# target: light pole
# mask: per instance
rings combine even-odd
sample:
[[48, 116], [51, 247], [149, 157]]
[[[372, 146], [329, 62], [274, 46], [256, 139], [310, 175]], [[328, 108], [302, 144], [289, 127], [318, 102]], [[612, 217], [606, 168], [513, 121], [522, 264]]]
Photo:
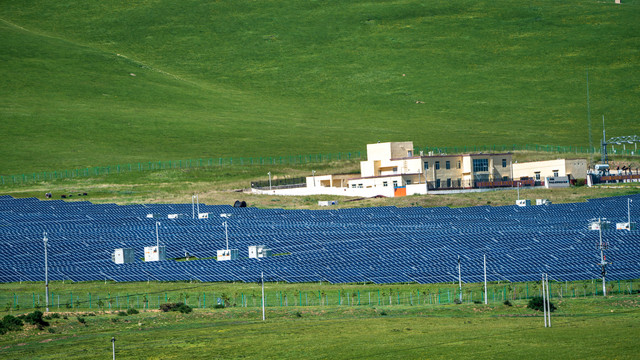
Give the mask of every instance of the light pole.
[[271, 172], [268, 172], [269, 180], [269, 189], [271, 190], [272, 187], [271, 182]]
[[542, 292], [543, 306], [543, 310], [544, 324], [545, 328], [548, 327], [547, 322], [547, 311], [546, 313], [547, 308], [546, 301], [547, 301], [546, 297], [545, 282], [545, 275], [543, 272], [541, 280]]
[[606, 274], [606, 264], [607, 266], [606, 258], [604, 255], [604, 249], [605, 245], [603, 244], [602, 237], [602, 227], [603, 225], [601, 219], [598, 219], [599, 225], [599, 244], [601, 260], [600, 264], [602, 271], [601, 269], [602, 280], [603, 292], [603, 296], [606, 296], [606, 278], [605, 280]]
[[631, 226], [630, 209], [630, 204], [632, 201], [632, 199], [628, 198], [628, 230], [631, 231]]
[[460, 257], [458, 254], [458, 266], [459, 290], [459, 298], [461, 304], [462, 302], [462, 296], [461, 279], [461, 266]]
[[313, 182], [314, 189], [316, 186], [315, 177], [316, 171], [314, 170], [312, 170]]
[[486, 254], [484, 254], [484, 303], [485, 305], [488, 304], [487, 295], [487, 284], [486, 265]]
[[227, 221], [223, 222], [223, 224], [225, 228], [226, 247], [227, 250], [229, 250], [228, 241], [228, 233], [227, 222], [225, 222]]
[[115, 337], [112, 337], [111, 341], [112, 343], [112, 348], [113, 360], [115, 360], [115, 341], [116, 341]]
[[157, 251], [159, 251], [159, 236], [158, 227], [160, 224], [160, 222], [156, 222], [156, 235], [157, 245], [156, 245], [158, 249]]
[[265, 304], [264, 287], [264, 274], [265, 273], [261, 272], [262, 294], [262, 320], [265, 321]]
[[46, 232], [44, 232], [43, 242], [44, 242], [45, 267], [45, 284], [46, 312], [49, 312], [49, 293], [48, 272], [48, 260], [47, 245], [48, 241]]
[[517, 185], [517, 192], [518, 200], [520, 200], [519, 196], [520, 182], [518, 182]]

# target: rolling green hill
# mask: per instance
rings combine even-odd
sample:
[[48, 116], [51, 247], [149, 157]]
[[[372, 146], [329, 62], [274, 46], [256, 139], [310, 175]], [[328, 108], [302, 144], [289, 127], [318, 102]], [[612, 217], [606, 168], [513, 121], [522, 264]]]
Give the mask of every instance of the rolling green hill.
[[544, 143], [588, 146], [585, 72], [589, 69], [594, 146], [599, 143], [602, 113], [607, 117], [607, 134], [612, 136], [640, 134], [640, 0], [626, 0], [621, 6], [609, 1], [511, 1], [444, 0], [432, 1], [247, 1], [140, 1], [90, 0], [62, 2], [3, 0], [0, 9], [0, 174], [140, 161], [219, 156], [262, 156], [362, 150], [368, 142], [413, 140], [416, 145], [425, 146]]

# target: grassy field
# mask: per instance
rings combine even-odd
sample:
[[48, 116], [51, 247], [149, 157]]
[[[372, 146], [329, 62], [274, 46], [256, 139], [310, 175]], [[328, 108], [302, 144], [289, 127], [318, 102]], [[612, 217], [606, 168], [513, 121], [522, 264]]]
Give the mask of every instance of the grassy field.
[[367, 142], [412, 140], [420, 146], [544, 143], [587, 146], [586, 72], [589, 68], [593, 144], [598, 145], [601, 115], [606, 115], [609, 136], [638, 134], [640, 43], [640, 1], [628, 0], [617, 6], [611, 1], [580, 0], [492, 1], [459, 0], [417, 1], [218, 1], [90, 1], [63, 2], [6, 0], [0, 6], [0, 174], [19, 174], [32, 171], [170, 159], [228, 156], [266, 156], [362, 150]]
[[450, 305], [269, 308], [266, 322], [262, 322], [260, 309], [197, 309], [188, 314], [145, 311], [135, 315], [119, 316], [110, 312], [63, 312], [61, 318], [49, 320], [51, 330], [38, 330], [33, 326], [0, 337], [0, 356], [7, 359], [83, 359], [88, 357], [105, 358], [111, 356], [111, 337], [116, 337], [116, 358], [175, 359], [188, 358], [337, 358], [342, 359], [365, 358], [491, 359], [500, 358], [558, 358], [637, 359], [636, 340], [640, 334], [640, 300], [637, 295], [603, 297], [579, 299], [555, 299], [554, 303], [559, 309], [552, 315], [552, 328], [544, 328], [541, 314], [526, 308], [526, 301], [514, 301], [513, 306], [472, 304]]
[[[66, 201], [90, 201], [96, 203], [138, 204], [143, 203], [190, 203], [192, 194], [198, 193], [200, 202], [206, 204], [232, 204], [237, 200], [244, 201], [250, 206], [262, 208], [318, 209], [317, 200], [335, 200], [334, 196], [275, 196], [251, 194], [243, 191], [249, 188], [252, 181], [268, 181], [267, 172], [271, 172], [273, 179], [302, 177], [311, 175], [314, 170], [319, 174], [336, 174], [359, 173], [360, 169], [357, 161], [345, 160], [312, 164], [284, 165], [252, 165], [210, 166], [182, 169], [125, 172], [118, 174], [104, 174], [83, 178], [61, 179], [37, 182], [33, 184], [0, 186], [0, 193], [17, 197], [33, 197], [44, 199], [44, 193], [51, 192], [57, 200], [62, 194], [75, 194], [87, 192], [88, 196], [74, 197]], [[342, 197], [337, 208], [381, 206], [416, 206], [429, 207], [442, 206], [461, 207], [483, 205], [511, 205], [517, 196], [515, 188], [490, 192], [442, 195], [420, 195], [396, 198], [358, 199]], [[640, 190], [636, 183], [607, 186], [546, 189], [521, 189], [521, 196], [531, 199], [544, 198], [556, 203], [579, 202], [592, 198], [637, 194]], [[529, 152], [516, 152], [513, 159], [520, 162], [544, 160], [556, 157], [585, 158], [584, 154], [556, 154]], [[631, 157], [612, 156], [612, 164], [629, 164], [634, 168], [640, 166], [637, 156]]]

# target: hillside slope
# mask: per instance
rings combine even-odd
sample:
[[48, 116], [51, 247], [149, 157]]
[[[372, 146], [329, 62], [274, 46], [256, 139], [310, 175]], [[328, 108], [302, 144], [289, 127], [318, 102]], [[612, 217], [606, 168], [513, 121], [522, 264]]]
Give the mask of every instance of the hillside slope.
[[0, 173], [8, 174], [43, 169], [189, 157], [282, 155], [317, 152], [361, 150], [367, 142], [412, 140], [418, 145], [451, 145], [548, 143], [585, 146], [589, 145], [586, 100], [586, 72], [589, 68], [593, 142], [597, 146], [601, 132], [601, 116], [606, 114], [608, 135], [640, 134], [640, 101], [640, 1], [630, 0], [619, 6], [610, 1], [458, 1], [217, 1], [70, 1], [64, 2], [8, 0], [0, 6]]

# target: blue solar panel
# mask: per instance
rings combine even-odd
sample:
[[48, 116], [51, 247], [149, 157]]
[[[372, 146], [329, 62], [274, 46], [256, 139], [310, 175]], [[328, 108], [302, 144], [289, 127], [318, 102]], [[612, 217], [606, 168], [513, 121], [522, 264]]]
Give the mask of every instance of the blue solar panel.
[[[487, 256], [487, 276], [489, 281], [537, 281], [543, 271], [557, 281], [593, 279], [600, 277], [598, 242], [599, 232], [586, 230], [589, 220], [596, 217], [605, 217], [614, 222], [627, 222], [627, 197], [635, 200], [632, 204], [640, 204], [640, 195], [591, 200], [580, 203], [525, 207], [508, 206], [494, 207], [486, 206], [462, 208], [405, 208], [387, 207], [329, 210], [299, 210], [236, 208], [225, 205], [200, 205], [200, 211], [211, 213], [210, 219], [191, 219], [191, 204], [151, 204], [139, 205], [93, 204], [89, 202], [67, 202], [59, 200], [15, 199], [9, 196], [0, 196], [0, 282], [44, 281], [44, 258], [43, 231], [48, 233], [49, 279], [54, 280], [88, 281], [93, 280], [139, 281], [155, 280], [236, 281], [255, 282], [263, 271], [268, 281], [304, 282], [327, 281], [333, 283], [369, 282], [378, 283], [428, 283], [457, 281], [457, 256], [461, 257], [463, 282], [483, 281], [483, 254]], [[640, 231], [603, 230], [603, 236], [607, 244], [608, 280], [640, 278]], [[156, 245], [155, 222], [160, 221], [159, 238], [169, 258], [185, 257], [185, 253], [200, 258], [210, 258], [226, 246], [223, 223], [228, 222], [230, 248], [240, 249], [239, 260], [223, 262], [212, 260], [144, 262], [143, 247]], [[110, 260], [114, 248], [134, 248], [135, 263], [117, 265]], [[260, 259], [248, 259], [247, 247], [251, 245], [266, 245], [276, 256]], [[182, 214], [179, 219], [167, 219], [168, 214]]]

